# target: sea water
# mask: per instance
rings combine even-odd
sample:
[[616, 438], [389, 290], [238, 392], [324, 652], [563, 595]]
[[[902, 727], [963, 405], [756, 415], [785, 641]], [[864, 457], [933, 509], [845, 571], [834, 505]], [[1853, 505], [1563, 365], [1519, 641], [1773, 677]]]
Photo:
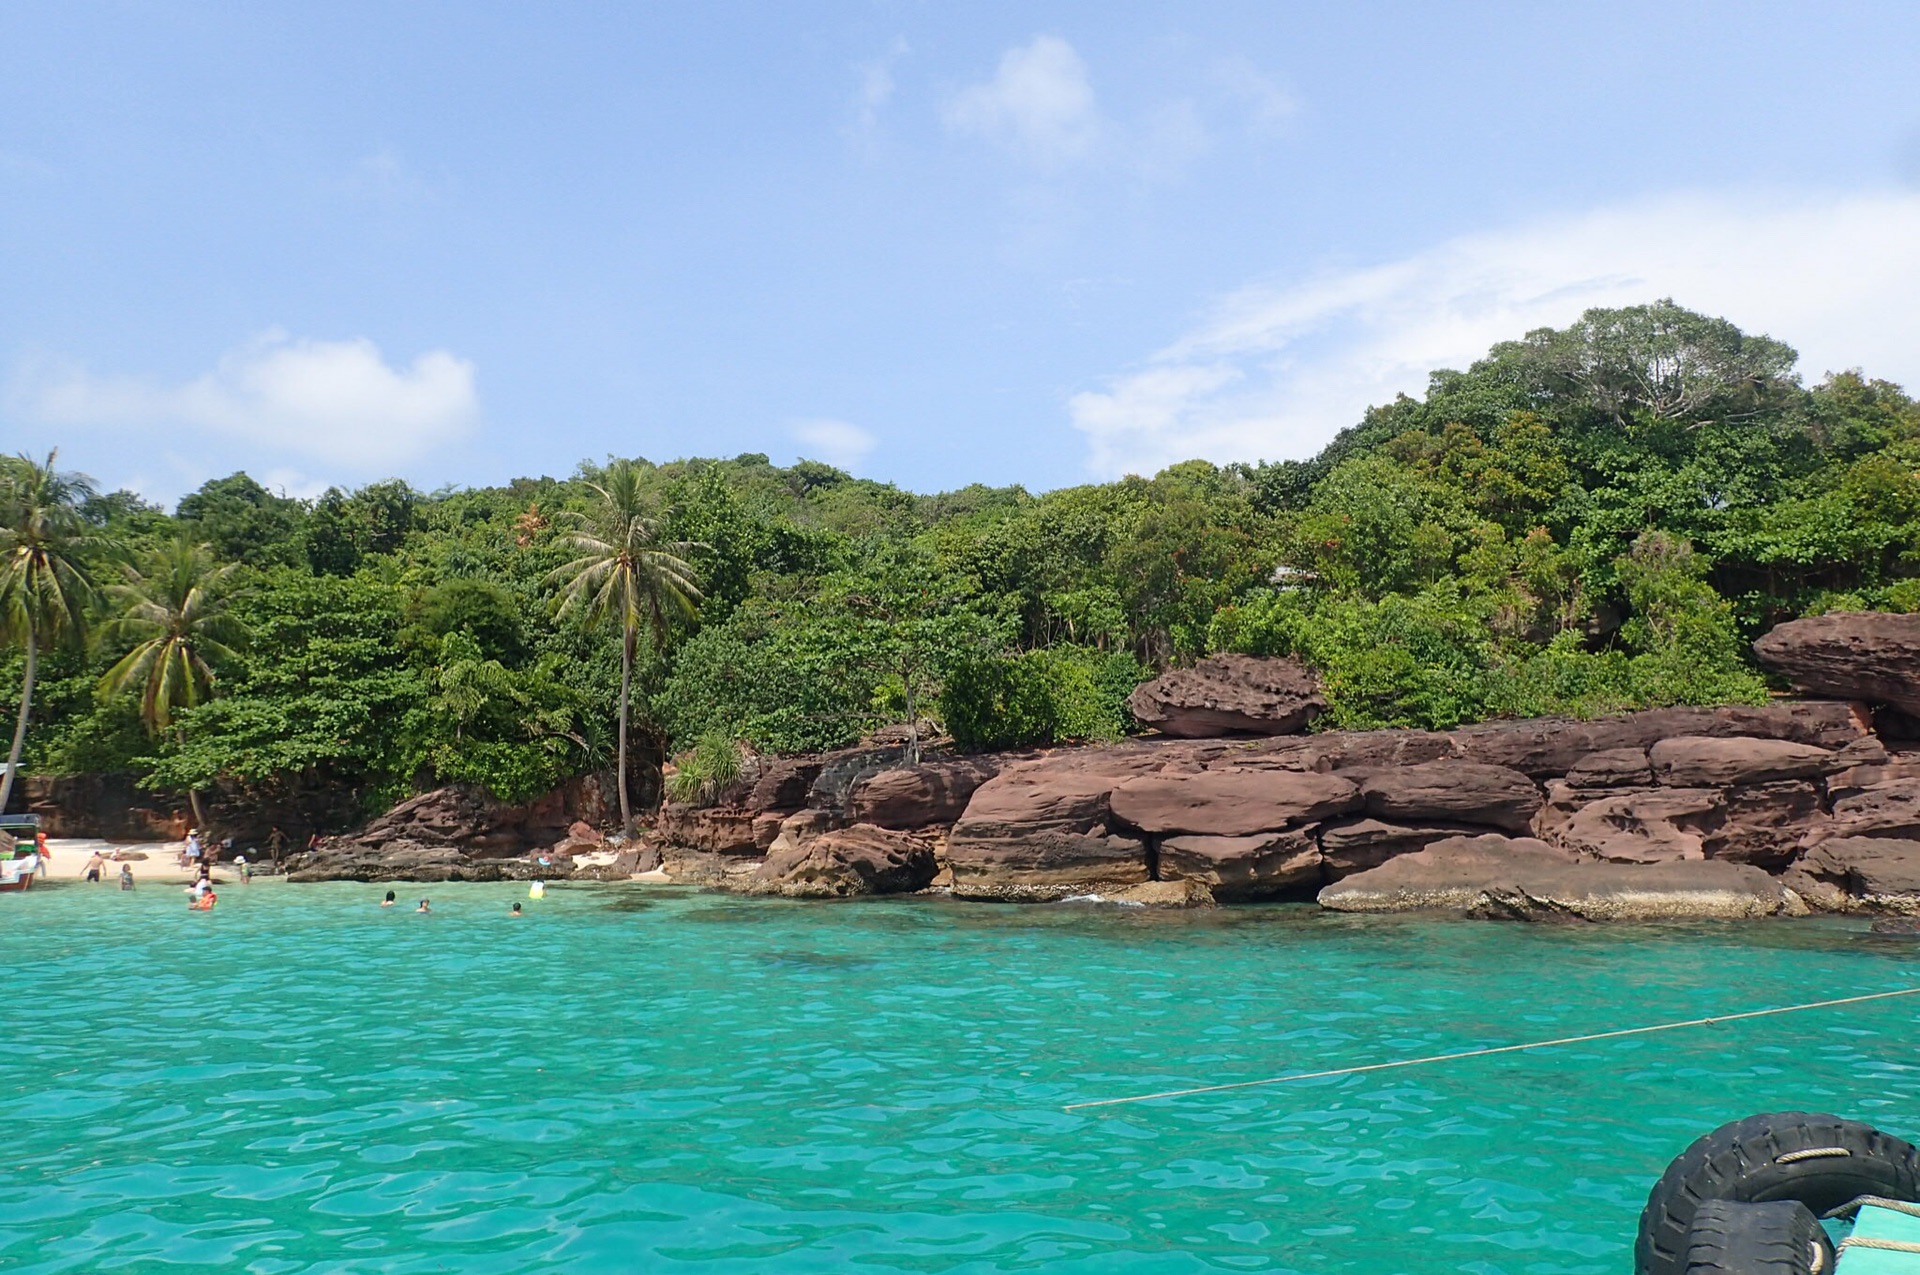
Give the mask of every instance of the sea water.
[[413, 887], [392, 910], [376, 906], [385, 886], [229, 886], [214, 914], [189, 913], [177, 888], [64, 885], [0, 898], [0, 1267], [11, 1271], [488, 1272], [1390, 1272], [1626, 1273], [1637, 1211], [1665, 1163], [1698, 1134], [1732, 1117], [1793, 1107], [1840, 1112], [1910, 1137], [1920, 1131], [1917, 998], [1421, 1067], [1074, 1112], [1066, 1104], [1734, 1012], [1920, 984], [1920, 950], [1835, 920], [1666, 928], [1559, 927], [1342, 916], [1284, 907], [1176, 913], [909, 900], [810, 905], [641, 887], [556, 887], [539, 901], [510, 886]]

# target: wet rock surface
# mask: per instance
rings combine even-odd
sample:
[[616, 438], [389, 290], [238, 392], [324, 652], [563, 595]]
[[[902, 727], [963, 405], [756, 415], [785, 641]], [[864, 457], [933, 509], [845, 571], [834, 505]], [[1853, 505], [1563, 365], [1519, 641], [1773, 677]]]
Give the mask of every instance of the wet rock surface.
[[749, 892], [799, 898], [838, 898], [915, 892], [929, 886], [938, 870], [930, 844], [908, 833], [867, 824], [855, 824], [770, 853], [753, 877]]

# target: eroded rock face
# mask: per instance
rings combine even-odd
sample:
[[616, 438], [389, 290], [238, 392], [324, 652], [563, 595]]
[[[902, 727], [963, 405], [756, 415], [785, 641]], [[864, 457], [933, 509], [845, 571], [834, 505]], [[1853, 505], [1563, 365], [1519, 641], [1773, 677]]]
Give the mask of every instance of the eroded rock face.
[[1318, 886], [1323, 878], [1320, 849], [1307, 831], [1295, 830], [1248, 836], [1180, 836], [1165, 838], [1157, 846], [1160, 881], [1198, 881], [1207, 886], [1213, 898], [1230, 901], [1269, 898]]
[[1583, 789], [1650, 786], [1654, 781], [1646, 749], [1636, 747], [1603, 749], [1584, 756], [1570, 768], [1565, 776], [1566, 785], [1576, 789]]
[[1887, 838], [1920, 838], [1920, 778], [1899, 778], [1864, 788], [1833, 802], [1832, 834], [1836, 836], [1867, 836]]
[[1912, 913], [1920, 912], [1920, 839], [1846, 837], [1828, 840], [1810, 850], [1793, 864], [1795, 869], [1836, 888], [1856, 907]]
[[1314, 674], [1296, 660], [1225, 654], [1208, 657], [1190, 668], [1171, 670], [1134, 689], [1127, 706], [1140, 723], [1174, 737], [1201, 738], [1235, 735], [1286, 735], [1301, 731], [1327, 707]]
[[1690, 788], [1760, 784], [1786, 780], [1807, 780], [1821, 777], [1835, 766], [1835, 754], [1825, 748], [1783, 740], [1686, 736], [1661, 740], [1652, 746], [1647, 755], [1657, 782], [1673, 787]]
[[1420, 850], [1437, 841], [1464, 835], [1480, 835], [1485, 830], [1468, 825], [1451, 823], [1401, 824], [1365, 817], [1333, 821], [1320, 826], [1318, 837], [1322, 853], [1322, 866], [1327, 880], [1334, 881], [1377, 866], [1400, 855]]
[[1262, 770], [1219, 770], [1186, 774], [1156, 775], [1126, 780], [1113, 788], [1110, 801], [1112, 816], [1129, 827], [1152, 835], [1189, 834], [1208, 836], [1244, 837], [1353, 811], [1360, 805], [1359, 790], [1347, 780], [1328, 774]]
[[1491, 918], [1535, 920], [1632, 921], [1679, 919], [1731, 919], [1775, 915], [1788, 905], [1781, 883], [1755, 867], [1713, 860], [1632, 865], [1592, 861], [1532, 839], [1487, 836], [1447, 840], [1324, 888], [1319, 897], [1323, 906], [1342, 911], [1399, 911], [1436, 908]]
[[1610, 862], [1645, 864], [1705, 858], [1706, 837], [1723, 824], [1726, 803], [1720, 791], [1709, 789], [1652, 789], [1603, 795], [1583, 805], [1548, 835], [1559, 845]]
[[1437, 761], [1424, 764], [1384, 769], [1367, 774], [1360, 785], [1367, 812], [1377, 818], [1404, 821], [1447, 820], [1525, 832], [1542, 803], [1542, 793], [1524, 773], [1500, 766], [1454, 761]]
[[802, 844], [785, 847], [769, 855], [752, 878], [749, 892], [799, 898], [834, 898], [914, 892], [930, 885], [938, 868], [929, 842], [904, 832], [857, 823], [849, 827], [829, 831]]
[[1150, 879], [1145, 842], [1109, 833], [1110, 797], [1116, 778], [1075, 766], [1038, 762], [1012, 767], [976, 790], [963, 816], [948, 835], [947, 852], [955, 896], [980, 899], [1048, 900], [1086, 893], [1106, 893]]
[[1864, 612], [1837, 612], [1783, 623], [1760, 637], [1752, 646], [1760, 664], [1787, 677], [1797, 690], [1807, 693], [1870, 701], [1890, 705], [1906, 713], [1920, 715], [1920, 616]]
[[999, 772], [1001, 762], [997, 758], [983, 757], [932, 762], [880, 771], [858, 780], [847, 794], [846, 817], [853, 822], [904, 830], [920, 829], [952, 824], [960, 818], [975, 791]]
[[1830, 820], [1821, 806], [1819, 787], [1811, 781], [1789, 781], [1730, 788], [1725, 793], [1722, 823], [1705, 837], [1704, 848], [1710, 858], [1753, 864], [1773, 873], [1785, 868], [1803, 844], [1826, 837]]
[[1660, 740], [1681, 736], [1733, 737], [1738, 736], [1786, 740], [1836, 749], [1868, 734], [1869, 716], [1855, 705], [1831, 701], [1802, 701], [1763, 705], [1656, 709], [1588, 720], [1550, 718], [1482, 723], [1450, 731], [1456, 755], [1465, 760], [1506, 766], [1538, 779], [1567, 775], [1587, 754], [1623, 748], [1647, 749]]
[[[757, 856], [764, 849], [756, 825], [759, 812], [738, 806], [701, 808], [669, 802], [662, 807], [656, 821], [656, 834], [663, 842], [690, 850], [719, 855]], [[777, 832], [779, 819], [773, 823]]]

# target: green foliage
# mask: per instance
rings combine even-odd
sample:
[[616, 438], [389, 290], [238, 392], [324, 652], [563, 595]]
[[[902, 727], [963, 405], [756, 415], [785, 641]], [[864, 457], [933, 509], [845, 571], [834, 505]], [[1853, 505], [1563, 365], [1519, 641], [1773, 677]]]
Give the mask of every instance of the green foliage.
[[740, 744], [722, 731], [709, 731], [702, 735], [694, 748], [674, 758], [675, 768], [667, 783], [667, 791], [674, 801], [691, 804], [710, 804], [741, 778], [743, 758]]
[[25, 757], [32, 768], [142, 768], [150, 783], [178, 791], [200, 785], [307, 808], [331, 794], [371, 805], [422, 782], [474, 782], [515, 800], [631, 752], [633, 776], [678, 748], [697, 772], [740, 742], [765, 753], [838, 747], [882, 726], [942, 726], [966, 747], [1021, 747], [1126, 733], [1125, 694], [1146, 674], [1218, 650], [1297, 655], [1320, 670], [1331, 705], [1325, 727], [1448, 726], [1490, 716], [1594, 714], [1657, 704], [1753, 701], [1764, 693], [1747, 642], [1781, 619], [1838, 609], [1920, 610], [1920, 406], [1898, 387], [1852, 371], [1803, 387], [1787, 346], [1661, 302], [1589, 313], [1567, 329], [1530, 332], [1462, 370], [1435, 370], [1424, 394], [1376, 406], [1312, 460], [1251, 465], [1176, 464], [1156, 475], [1033, 494], [1014, 486], [917, 495], [809, 460], [781, 468], [759, 454], [657, 463], [626, 457], [491, 488], [420, 493], [394, 481], [302, 501], [272, 494], [242, 473], [205, 484], [170, 516], [131, 495], [72, 488], [54, 505], [69, 573], [7, 593], [11, 642], [0, 654], [0, 690], [17, 702], [27, 673], [20, 608], [29, 596], [66, 639], [103, 627], [115, 610], [81, 585], [114, 580], [184, 534], [233, 572], [232, 618], [254, 631], [246, 650], [207, 659], [221, 695], [181, 709], [159, 744], [144, 739], [134, 677], [93, 690], [135, 641], [34, 643], [39, 680]]
[[1058, 646], [1019, 653], [978, 657], [961, 662], [948, 676], [939, 701], [945, 727], [960, 747], [975, 750], [1018, 748], [1075, 740], [1090, 741], [1117, 739], [1134, 725], [1126, 706], [1127, 695], [1150, 674], [1129, 652], [1104, 652], [1084, 647]]

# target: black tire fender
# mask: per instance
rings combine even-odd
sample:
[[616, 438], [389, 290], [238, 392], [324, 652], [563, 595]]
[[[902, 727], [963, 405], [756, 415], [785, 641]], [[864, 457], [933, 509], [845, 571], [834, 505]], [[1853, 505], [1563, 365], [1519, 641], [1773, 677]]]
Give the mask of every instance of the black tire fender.
[[1754, 1204], [1710, 1199], [1698, 1207], [1690, 1230], [1686, 1256], [1685, 1275], [1831, 1275], [1837, 1258], [1831, 1240], [1807, 1206], [1793, 1199]]
[[1650, 1194], [1640, 1220], [1635, 1256], [1636, 1275], [1685, 1275], [1689, 1238], [1696, 1213], [1709, 1200], [1751, 1203], [1792, 1200], [1820, 1216], [1864, 1194], [1909, 1201], [1920, 1197], [1920, 1151], [1910, 1144], [1862, 1123], [1824, 1114], [1785, 1112], [1753, 1116], [1729, 1123], [1698, 1139], [1670, 1164]]

